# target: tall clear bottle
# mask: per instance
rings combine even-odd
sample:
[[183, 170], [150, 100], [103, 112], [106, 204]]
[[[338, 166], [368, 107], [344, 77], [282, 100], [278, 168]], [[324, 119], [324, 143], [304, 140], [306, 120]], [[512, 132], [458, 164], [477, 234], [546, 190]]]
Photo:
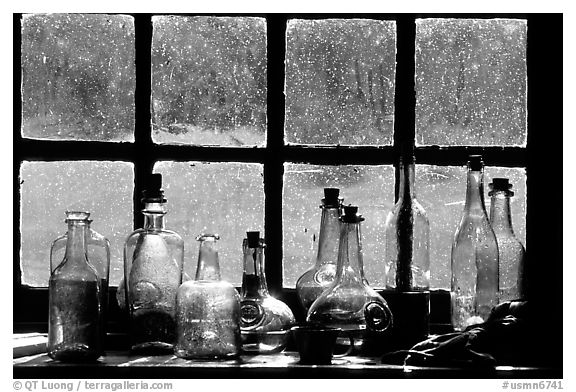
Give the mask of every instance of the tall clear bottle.
[[451, 266], [452, 273], [451, 282], [451, 318], [454, 329], [458, 331], [464, 329], [468, 326], [485, 321], [489, 315], [492, 308], [498, 303], [499, 269], [498, 247], [496, 237], [489, 221], [485, 208], [483, 182], [483, 164], [481, 156], [474, 155], [469, 157], [467, 179], [466, 201], [462, 218], [455, 234], [452, 247]]
[[52, 271], [49, 281], [49, 314], [48, 353], [50, 357], [57, 360], [74, 362], [95, 360], [103, 354], [102, 336], [102, 308], [100, 292], [100, 279], [95, 269], [89, 261], [87, 253], [86, 242], [88, 227], [84, 218], [70, 215], [67, 220], [68, 228], [65, 253], [62, 262]]
[[380, 345], [383, 334], [392, 324], [392, 314], [385, 300], [373, 289], [369, 285], [364, 275], [362, 246], [360, 225], [364, 218], [357, 214], [358, 206], [344, 206], [344, 213], [341, 217], [341, 225], [336, 275], [332, 284], [314, 301], [307, 314], [307, 321], [327, 326], [341, 328], [344, 337], [353, 336], [357, 354], [377, 353], [385, 348]]
[[430, 270], [429, 247], [429, 222], [426, 212], [416, 198], [415, 191], [415, 170], [414, 159], [412, 155], [401, 157], [398, 164], [399, 178], [398, 199], [394, 207], [388, 215], [386, 223], [386, 285], [388, 302], [394, 315], [394, 333], [404, 340], [409, 340], [415, 343], [426, 338], [429, 332], [429, 310], [430, 294], [429, 290]]
[[489, 196], [491, 197], [490, 216], [490, 221], [497, 240], [499, 253], [499, 301], [503, 302], [511, 300], [523, 298], [523, 277], [525, 254], [525, 248], [515, 235], [513, 229], [512, 224], [510, 204], [510, 198], [514, 196], [512, 189], [512, 185], [507, 178], [493, 178], [491, 183], [489, 184], [490, 188]]
[[176, 293], [182, 281], [184, 245], [181, 237], [176, 233], [164, 228], [165, 200], [162, 189], [162, 178], [160, 174], [152, 174], [143, 195], [144, 227], [135, 231], [127, 238], [124, 248], [124, 285], [126, 293], [126, 301], [130, 319], [130, 329], [131, 347], [133, 351], [163, 352], [172, 350], [175, 339], [175, 311]]
[[322, 211], [318, 245], [318, 250], [315, 264], [298, 279], [296, 285], [296, 290], [300, 303], [307, 312], [311, 305], [334, 280], [338, 255], [338, 247], [340, 232], [340, 225], [339, 218], [341, 214], [343, 199], [339, 197], [339, 188], [325, 188], [321, 207]]
[[224, 359], [239, 356], [241, 349], [240, 324], [240, 296], [234, 287], [229, 283], [221, 279], [217, 245], [218, 235], [206, 234], [196, 237], [200, 243], [197, 269], [195, 279], [184, 282], [178, 290], [176, 302], [176, 316], [177, 338], [175, 353], [178, 357], [189, 359]]
[[[110, 243], [106, 238], [92, 229], [91, 224], [90, 213], [82, 211], [66, 211], [66, 222], [77, 220], [84, 221], [86, 237], [85, 242], [89, 262], [95, 269], [98, 275], [99, 281], [99, 286], [100, 302], [102, 307], [101, 318], [101, 329], [102, 339], [105, 339], [108, 302], [108, 294], [110, 262]], [[50, 269], [52, 273], [55, 269], [64, 258], [68, 241], [68, 232], [56, 239], [52, 244], [50, 252]]]
[[241, 302], [241, 319], [242, 349], [245, 353], [258, 354], [267, 354], [282, 351], [286, 346], [288, 340], [290, 327], [296, 323], [293, 313], [287, 305], [269, 294], [266, 281], [264, 265], [264, 253], [265, 243], [257, 230], [253, 232], [247, 232], [247, 237], [243, 242], [243, 272]]

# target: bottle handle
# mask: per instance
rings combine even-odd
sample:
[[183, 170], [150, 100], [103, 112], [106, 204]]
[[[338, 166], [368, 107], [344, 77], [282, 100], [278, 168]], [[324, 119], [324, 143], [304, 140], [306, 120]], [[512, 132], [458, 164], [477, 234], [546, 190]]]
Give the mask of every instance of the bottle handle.
[[388, 306], [384, 303], [373, 301], [366, 304], [364, 308], [364, 314], [368, 329], [378, 332], [383, 332], [392, 326], [393, 322], [393, 316]]

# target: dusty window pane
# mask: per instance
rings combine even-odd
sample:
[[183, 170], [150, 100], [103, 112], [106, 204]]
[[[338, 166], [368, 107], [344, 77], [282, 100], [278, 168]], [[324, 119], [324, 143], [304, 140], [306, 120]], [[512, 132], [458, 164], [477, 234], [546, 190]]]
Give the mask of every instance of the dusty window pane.
[[366, 219], [362, 224], [362, 230], [364, 257], [364, 266], [366, 277], [373, 287], [383, 287], [385, 283], [384, 257], [385, 247], [385, 223], [387, 214], [393, 206], [394, 196], [394, 170], [392, 166], [320, 166], [301, 164], [285, 164], [283, 199], [283, 247], [284, 287], [294, 287], [299, 276], [314, 264], [316, 256], [321, 214], [320, 206], [324, 187], [338, 187], [346, 205], [350, 204], [359, 205], [359, 211]]
[[[427, 212], [430, 223], [430, 236], [431, 288], [450, 289], [450, 266], [451, 248], [454, 234], [462, 216], [466, 194], [466, 167], [417, 165], [416, 172], [416, 179], [417, 197]], [[485, 204], [488, 216], [490, 212], [489, 184], [495, 176], [509, 178], [516, 196], [511, 199], [512, 222], [515, 233], [522, 243], [526, 244], [525, 228], [526, 224], [526, 177], [524, 169], [514, 168], [486, 167], [484, 177]]]
[[132, 17], [119, 15], [75, 14], [51, 14], [47, 15], [24, 15], [22, 24], [22, 135], [29, 138], [119, 141], [133, 141], [135, 76], [134, 25]]
[[416, 115], [417, 145], [526, 145], [526, 95], [527, 85], [526, 62], [526, 43], [527, 25], [525, 20], [497, 19], [486, 20], [460, 19], [421, 19], [416, 22], [416, 88], [417, 92]]
[[228, 146], [261, 145], [265, 142], [266, 116], [266, 23], [264, 18], [242, 17], [188, 17], [162, 16], [153, 18], [154, 27], [152, 49], [152, 104], [153, 138], [156, 143], [167, 143], [202, 144]]
[[220, 235], [219, 248], [220, 265], [222, 278], [235, 285], [241, 285], [242, 275], [242, 241], [248, 230], [260, 231], [264, 236], [264, 207], [263, 166], [259, 164], [233, 163], [168, 162], [158, 162], [153, 170], [162, 174], [168, 213], [166, 217], [166, 227], [181, 235], [185, 243], [185, 271], [193, 279], [195, 275], [198, 253], [197, 235], [203, 233], [216, 233]]
[[123, 275], [123, 260], [122, 251], [125, 238], [133, 229], [132, 198], [134, 179], [132, 163], [119, 162], [62, 161], [64, 162], [23, 162], [20, 171], [21, 195], [21, 252], [22, 284], [34, 286], [47, 286], [50, 271], [49, 260], [51, 242], [67, 231], [65, 210], [77, 210], [91, 212], [92, 228], [110, 240], [111, 250], [110, 285], [117, 285]]
[[395, 21], [385, 21], [345, 19], [311, 20], [294, 20], [288, 21], [287, 32], [286, 65], [286, 114], [285, 135], [287, 142], [301, 144], [384, 145], [392, 143], [393, 128], [396, 38]]

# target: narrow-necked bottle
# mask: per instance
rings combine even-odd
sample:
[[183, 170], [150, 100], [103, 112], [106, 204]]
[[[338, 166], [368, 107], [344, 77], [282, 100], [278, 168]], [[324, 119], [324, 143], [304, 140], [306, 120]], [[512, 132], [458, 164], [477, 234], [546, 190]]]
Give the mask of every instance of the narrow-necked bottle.
[[266, 354], [283, 351], [288, 341], [289, 330], [295, 322], [294, 314], [286, 304], [270, 295], [267, 286], [265, 274], [264, 257], [265, 242], [258, 231], [247, 232], [247, 237], [243, 241], [243, 273], [241, 299], [241, 320], [242, 348], [243, 352], [251, 354]]
[[96, 270], [89, 261], [86, 248], [87, 226], [86, 221], [81, 217], [69, 216], [67, 220], [68, 226], [65, 255], [61, 263], [52, 271], [49, 281], [49, 320], [48, 353], [51, 358], [63, 361], [86, 361], [95, 360], [102, 355], [103, 346], [102, 341], [102, 307], [100, 293], [100, 280]]
[[[66, 211], [66, 222], [74, 220], [80, 220], [84, 222], [86, 236], [85, 243], [89, 262], [96, 271], [99, 279], [99, 284], [100, 302], [102, 309], [101, 329], [102, 339], [105, 339], [106, 329], [106, 318], [108, 306], [108, 294], [110, 262], [110, 243], [106, 238], [91, 228], [90, 212], [78, 211]], [[50, 267], [52, 273], [55, 269], [64, 258], [68, 239], [68, 232], [56, 239], [52, 244], [50, 252]]]
[[343, 199], [339, 197], [339, 189], [335, 188], [325, 188], [321, 208], [322, 210], [317, 253], [315, 264], [298, 279], [296, 285], [296, 291], [300, 302], [304, 309], [307, 311], [311, 305], [334, 280], [338, 255], [338, 247], [340, 232], [340, 227], [339, 216], [340, 218]]
[[224, 359], [239, 356], [241, 349], [240, 324], [240, 296], [234, 287], [229, 283], [221, 279], [217, 246], [218, 234], [204, 234], [197, 237], [199, 243], [199, 255], [195, 279], [184, 282], [178, 290], [176, 302], [176, 314], [177, 340], [175, 350], [175, 354], [179, 357], [187, 359]]
[[498, 247], [496, 237], [490, 223], [485, 209], [483, 183], [483, 164], [481, 156], [470, 156], [468, 165], [466, 199], [463, 215], [455, 234], [452, 247], [451, 266], [452, 273], [451, 284], [451, 314], [452, 324], [455, 330], [462, 330], [471, 325], [483, 322], [488, 318], [491, 310], [498, 302], [499, 273], [498, 268]]
[[342, 329], [343, 336], [353, 336], [357, 353], [364, 354], [377, 351], [384, 347], [376, 347], [382, 335], [392, 324], [392, 314], [385, 300], [373, 289], [369, 285], [364, 275], [362, 246], [360, 225], [364, 218], [357, 213], [358, 207], [354, 206], [344, 206], [344, 213], [341, 218], [339, 249], [336, 274], [333, 282], [314, 302], [307, 313], [307, 321], [313, 323]]
[[490, 216], [490, 221], [496, 237], [498, 245], [499, 257], [499, 301], [503, 302], [511, 300], [523, 298], [522, 291], [523, 276], [525, 253], [524, 247], [515, 235], [513, 229], [512, 224], [510, 204], [510, 198], [514, 196], [512, 189], [512, 185], [507, 178], [493, 178], [491, 184], [489, 184], [491, 190], [488, 195], [491, 197]]
[[414, 184], [415, 180], [414, 159], [410, 154], [400, 158], [398, 165], [399, 177], [398, 199], [395, 205], [388, 215], [386, 223], [386, 288], [390, 299], [389, 304], [394, 314], [394, 332], [405, 340], [410, 340], [414, 343], [426, 338], [429, 331], [429, 304], [430, 296], [429, 287], [430, 271], [429, 248], [429, 222], [426, 212], [416, 198]]
[[143, 198], [144, 227], [135, 231], [127, 238], [124, 249], [124, 285], [126, 293], [126, 301], [130, 319], [130, 329], [131, 347], [133, 351], [163, 352], [172, 350], [175, 339], [175, 309], [176, 293], [182, 280], [184, 246], [182, 238], [176, 233], [164, 228], [165, 200], [161, 187], [162, 179], [160, 174], [153, 174], [149, 179]]

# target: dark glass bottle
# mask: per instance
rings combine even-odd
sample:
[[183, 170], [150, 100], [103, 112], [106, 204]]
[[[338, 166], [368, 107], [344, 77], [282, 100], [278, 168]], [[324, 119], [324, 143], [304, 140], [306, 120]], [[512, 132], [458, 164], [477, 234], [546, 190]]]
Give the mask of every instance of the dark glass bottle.
[[179, 357], [187, 359], [219, 359], [232, 358], [238, 356], [241, 350], [240, 323], [240, 296], [234, 287], [228, 282], [221, 280], [217, 245], [218, 235], [205, 234], [196, 238], [200, 243], [197, 269], [195, 279], [184, 282], [178, 290], [176, 302], [176, 314], [177, 340], [175, 350], [175, 354]]
[[68, 226], [65, 255], [61, 263], [52, 271], [49, 281], [49, 320], [48, 353], [51, 358], [63, 361], [90, 361], [95, 360], [102, 355], [102, 307], [100, 293], [100, 280], [96, 271], [89, 261], [87, 256], [86, 241], [88, 228], [85, 219], [76, 217], [70, 216], [67, 220]]
[[514, 196], [512, 189], [512, 185], [507, 178], [493, 178], [490, 188], [489, 196], [491, 197], [490, 216], [490, 221], [496, 237], [498, 245], [499, 257], [499, 301], [503, 302], [516, 299], [520, 299], [524, 297], [522, 288], [525, 253], [524, 247], [515, 235], [512, 226], [510, 203], [510, 198]]
[[287, 305], [269, 294], [266, 281], [264, 266], [264, 252], [265, 244], [264, 239], [260, 238], [260, 232], [247, 232], [247, 237], [243, 242], [243, 264], [244, 268], [242, 282], [241, 305], [241, 320], [242, 348], [243, 352], [253, 354], [267, 354], [282, 351], [287, 345], [290, 329], [295, 322], [294, 315]]
[[164, 228], [165, 202], [161, 185], [161, 174], [153, 174], [150, 178], [143, 199], [144, 227], [135, 231], [127, 238], [124, 249], [124, 284], [130, 320], [131, 347], [133, 351], [163, 352], [172, 350], [175, 339], [175, 309], [176, 293], [182, 280], [184, 245], [180, 236], [174, 232]]
[[[89, 263], [96, 270], [99, 280], [99, 285], [100, 303], [102, 307], [101, 316], [102, 314], [101, 325], [102, 340], [106, 335], [106, 318], [108, 306], [108, 288], [110, 264], [110, 243], [106, 238], [92, 229], [91, 224], [90, 213], [82, 211], [66, 211], [66, 224], [70, 220], [79, 220], [84, 221], [86, 237], [85, 242]], [[52, 244], [50, 252], [50, 267], [52, 273], [55, 269], [64, 258], [68, 240], [68, 234], [67, 232], [56, 239]]]
[[373, 289], [369, 285], [364, 275], [360, 224], [364, 219], [361, 215], [357, 215], [357, 206], [346, 206], [340, 219], [342, 223], [340, 232], [339, 249], [336, 274], [334, 281], [314, 302], [307, 313], [307, 321], [313, 323], [341, 329], [343, 337], [353, 336], [356, 353], [361, 354], [373, 353], [385, 349], [378, 344], [384, 333], [392, 324], [392, 314], [385, 300]]
[[300, 302], [304, 309], [307, 311], [311, 305], [333, 281], [336, 273], [336, 265], [338, 257], [338, 244], [340, 233], [340, 227], [339, 216], [340, 218], [343, 199], [339, 197], [339, 189], [335, 188], [325, 188], [321, 207], [322, 211], [317, 254], [315, 265], [308, 270], [297, 280], [296, 287], [296, 291]]
[[426, 338], [429, 332], [429, 308], [430, 294], [429, 290], [430, 270], [429, 247], [429, 221], [425, 210], [416, 199], [415, 190], [415, 168], [413, 156], [408, 155], [400, 158], [398, 166], [399, 176], [398, 200], [388, 215], [386, 223], [386, 285], [388, 302], [394, 315], [394, 332], [398, 339], [409, 340], [414, 343]]
[[481, 156], [470, 156], [468, 166], [466, 200], [462, 218], [456, 231], [452, 248], [451, 265], [452, 272], [451, 285], [451, 314], [452, 324], [455, 330], [463, 330], [468, 326], [485, 321], [489, 315], [492, 308], [498, 303], [499, 269], [498, 247], [496, 237], [490, 223], [485, 209], [483, 183], [483, 164]]

